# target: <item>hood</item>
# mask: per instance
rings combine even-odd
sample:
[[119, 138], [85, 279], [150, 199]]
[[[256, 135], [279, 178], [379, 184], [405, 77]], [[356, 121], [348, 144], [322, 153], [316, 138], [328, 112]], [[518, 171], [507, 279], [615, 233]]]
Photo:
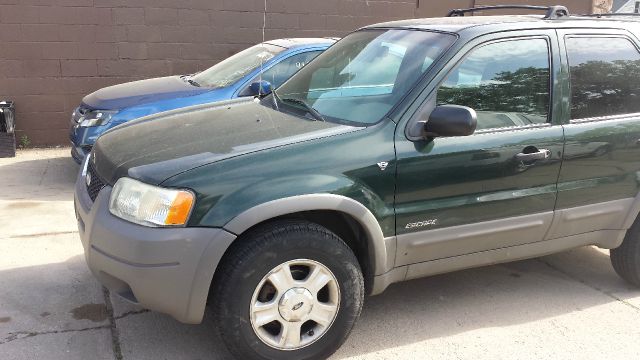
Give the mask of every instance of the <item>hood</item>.
[[114, 184], [119, 177], [128, 176], [152, 184], [159, 184], [168, 178], [193, 168], [240, 155], [298, 142], [320, 138], [357, 130], [361, 128], [310, 120], [278, 111], [266, 105], [243, 99], [222, 102], [179, 109], [125, 123], [100, 137], [94, 148], [92, 161], [97, 172], [107, 183]]
[[171, 76], [137, 81], [106, 87], [96, 91], [88, 95], [83, 98], [83, 103], [92, 109], [109, 110], [117, 110], [141, 104], [174, 98], [192, 96], [213, 90], [211, 88], [199, 87], [192, 85], [185, 81], [179, 76]]

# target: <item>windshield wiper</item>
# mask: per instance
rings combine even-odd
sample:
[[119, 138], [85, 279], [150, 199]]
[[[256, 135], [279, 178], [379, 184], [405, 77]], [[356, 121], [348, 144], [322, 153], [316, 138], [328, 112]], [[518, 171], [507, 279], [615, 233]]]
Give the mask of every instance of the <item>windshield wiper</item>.
[[296, 103], [294, 104], [302, 105], [308, 113], [312, 115], [315, 120], [320, 121], [325, 121], [324, 117], [314, 108], [308, 104], [304, 101], [296, 98], [283, 98], [285, 99], [280, 99], [280, 101], [285, 102]]
[[181, 76], [181, 79], [187, 82], [192, 85], [197, 87], [201, 87], [201, 85], [197, 82], [193, 80], [190, 78], [194, 75], [185, 75]]
[[197, 82], [191, 79], [192, 78], [187, 78], [186, 81], [190, 84], [197, 87], [201, 87], [201, 85]]

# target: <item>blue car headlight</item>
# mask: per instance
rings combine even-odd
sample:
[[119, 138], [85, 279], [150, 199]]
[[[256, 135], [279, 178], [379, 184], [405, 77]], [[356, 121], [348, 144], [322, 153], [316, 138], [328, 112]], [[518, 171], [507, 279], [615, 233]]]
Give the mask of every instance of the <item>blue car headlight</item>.
[[118, 112], [116, 111], [94, 110], [86, 113], [81, 116], [78, 120], [78, 127], [91, 127], [98, 126], [102, 125], [110, 120], [112, 116]]

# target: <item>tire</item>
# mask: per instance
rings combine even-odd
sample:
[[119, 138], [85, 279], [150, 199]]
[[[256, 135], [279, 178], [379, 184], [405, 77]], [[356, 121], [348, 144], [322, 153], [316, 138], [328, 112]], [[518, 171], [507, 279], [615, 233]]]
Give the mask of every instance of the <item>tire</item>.
[[242, 236], [226, 255], [214, 278], [212, 298], [214, 317], [222, 339], [231, 353], [239, 359], [324, 359], [336, 351], [347, 338], [359, 316], [363, 305], [364, 291], [363, 276], [357, 260], [350, 248], [336, 235], [324, 227], [305, 221], [284, 220], [261, 226]]
[[610, 256], [613, 267], [619, 276], [628, 282], [640, 288], [640, 219], [635, 221], [631, 228], [628, 231], [621, 246], [610, 251]]

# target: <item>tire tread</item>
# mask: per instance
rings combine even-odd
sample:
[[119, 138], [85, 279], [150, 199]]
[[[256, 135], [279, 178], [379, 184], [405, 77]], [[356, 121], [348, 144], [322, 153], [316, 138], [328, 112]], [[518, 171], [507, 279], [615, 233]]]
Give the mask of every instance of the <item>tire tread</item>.
[[610, 257], [612, 265], [617, 274], [628, 282], [636, 286], [640, 287], [640, 219], [638, 219], [628, 231], [621, 246], [610, 251]]
[[[228, 299], [234, 298], [233, 293], [235, 289], [232, 276], [248, 265], [246, 263], [257, 254], [270, 249], [270, 245], [277, 240], [280, 235], [293, 233], [302, 236], [311, 232], [321, 235], [324, 241], [336, 249], [345, 249], [341, 253], [348, 257], [352, 263], [358, 264], [357, 259], [346, 243], [335, 234], [324, 227], [315, 223], [299, 220], [281, 220], [264, 224], [250, 230], [235, 242], [224, 257], [214, 277], [214, 282], [211, 287], [212, 291], [210, 297], [214, 315], [214, 321], [218, 324], [224, 323], [231, 312]], [[360, 314], [364, 298], [364, 281], [360, 270], [360, 275], [355, 277], [358, 281], [359, 295], [356, 300], [357, 314], [350, 320], [354, 323]], [[238, 359], [245, 359], [252, 358], [249, 353], [233, 346], [228, 346], [229, 351]], [[219, 333], [226, 344], [233, 343], [240, 335], [221, 332]], [[337, 346], [335, 349], [328, 349], [321, 357], [327, 357], [337, 350]], [[350, 329], [340, 343], [344, 342], [351, 331]], [[242, 318], [237, 321], [244, 321]]]

